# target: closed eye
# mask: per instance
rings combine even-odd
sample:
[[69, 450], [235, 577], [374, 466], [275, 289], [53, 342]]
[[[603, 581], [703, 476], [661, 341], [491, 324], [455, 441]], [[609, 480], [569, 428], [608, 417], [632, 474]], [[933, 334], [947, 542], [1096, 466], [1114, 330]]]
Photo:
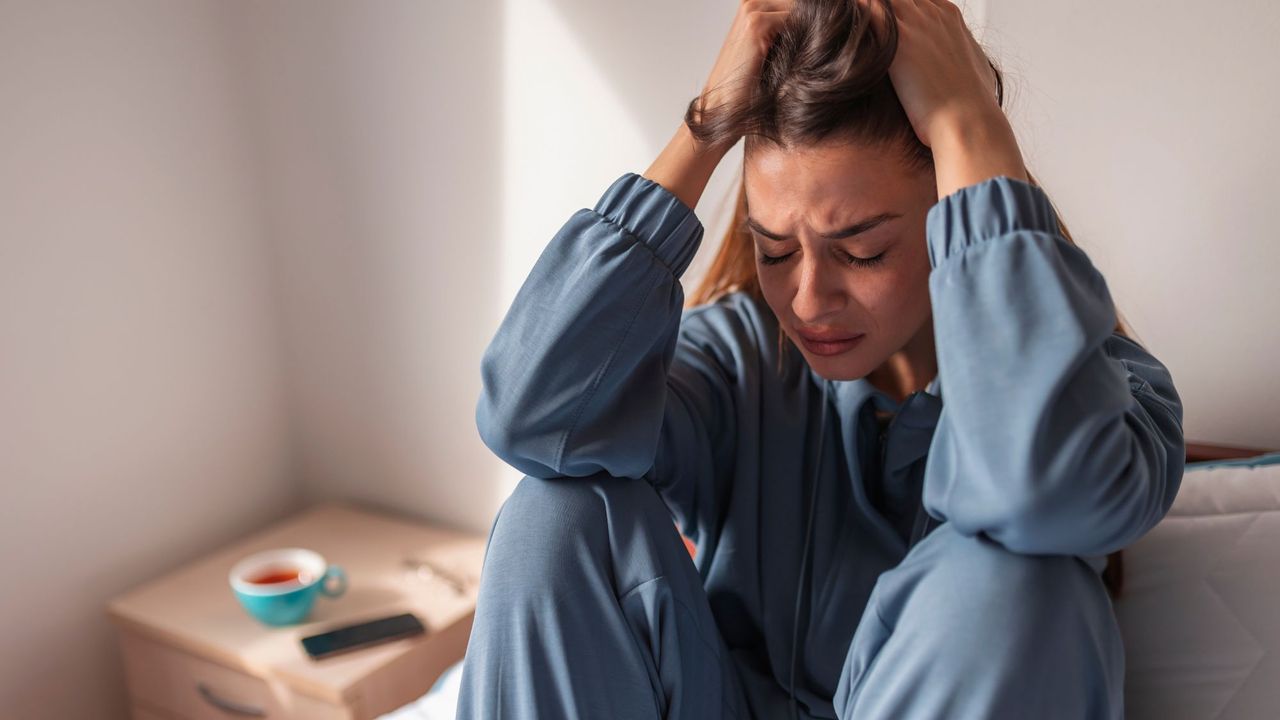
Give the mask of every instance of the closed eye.
[[[877, 265], [882, 262], [886, 252], [883, 251], [875, 256], [868, 258], [857, 257], [847, 253], [843, 253], [847, 259], [846, 261], [850, 264], [862, 267], [869, 267]], [[759, 257], [761, 263], [768, 266], [780, 264], [784, 262], [796, 253], [793, 252], [780, 256], [772, 256], [761, 253]]]

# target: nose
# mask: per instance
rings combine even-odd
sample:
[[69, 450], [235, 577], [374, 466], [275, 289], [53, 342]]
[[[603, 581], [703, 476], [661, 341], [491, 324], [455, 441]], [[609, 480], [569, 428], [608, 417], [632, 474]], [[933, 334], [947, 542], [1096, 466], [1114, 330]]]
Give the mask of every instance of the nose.
[[837, 273], [833, 269], [823, 267], [823, 263], [809, 254], [810, 258], [802, 258], [799, 283], [792, 301], [792, 310], [797, 320], [806, 325], [825, 325], [825, 320], [842, 312], [845, 306], [844, 292]]

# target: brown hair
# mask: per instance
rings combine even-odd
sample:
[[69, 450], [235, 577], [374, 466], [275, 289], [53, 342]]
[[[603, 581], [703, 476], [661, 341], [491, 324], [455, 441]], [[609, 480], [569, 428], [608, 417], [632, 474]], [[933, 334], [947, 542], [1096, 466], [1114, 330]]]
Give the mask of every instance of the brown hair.
[[[683, 118], [696, 140], [716, 147], [744, 137], [746, 154], [765, 142], [785, 148], [811, 146], [827, 140], [842, 140], [898, 150], [907, 170], [922, 171], [933, 167], [933, 152], [918, 139], [887, 74], [897, 48], [897, 27], [890, 0], [873, 0], [882, 4], [886, 20], [883, 37], [864, 15], [857, 0], [797, 0], [769, 50], [754, 89], [738, 104], [706, 107], [704, 94], [692, 99]], [[731, 224], [706, 274], [685, 302], [686, 308], [712, 302], [729, 292], [742, 291], [755, 297], [764, 308], [751, 237], [746, 227], [746, 195], [740, 179]], [[1102, 578], [1111, 597], [1118, 598], [1123, 586], [1122, 555], [1119, 550], [1109, 555]], [[1004, 107], [1004, 73], [988, 58], [996, 77], [997, 103]], [[792, 343], [778, 327], [779, 363]], [[1133, 338], [1117, 310], [1116, 334]], [[1059, 230], [1068, 243], [1076, 245], [1059, 212]], [[1030, 170], [1026, 170], [1031, 184], [1040, 187]]]

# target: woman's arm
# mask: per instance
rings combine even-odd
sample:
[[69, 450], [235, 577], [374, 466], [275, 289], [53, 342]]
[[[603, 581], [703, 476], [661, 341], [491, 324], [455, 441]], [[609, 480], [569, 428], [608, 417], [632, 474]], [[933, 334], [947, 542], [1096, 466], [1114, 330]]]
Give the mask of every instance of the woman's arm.
[[[772, 0], [765, 2], [743, 0], [738, 7], [729, 30], [698, 100], [698, 112], [711, 107], [739, 104], [756, 82], [766, 54], [792, 7], [794, 0]], [[643, 175], [670, 191], [690, 208], [695, 208], [713, 171], [723, 157], [739, 138], [728, 138], [719, 146], [706, 146], [694, 138], [687, 124], [682, 122], [671, 140]]]
[[[700, 542], [700, 530], [712, 524], [733, 470], [736, 420], [733, 389], [751, 350], [751, 334], [730, 304], [714, 304], [683, 311], [684, 294], [679, 280], [700, 245], [704, 230], [693, 211], [715, 167], [734, 143], [709, 148], [696, 141], [684, 122], [643, 176], [629, 172], [614, 182], [593, 208], [575, 212], [545, 248], [481, 359], [483, 388], [475, 416], [482, 439], [501, 458], [523, 472], [539, 477], [584, 476], [603, 471], [618, 477], [642, 477], [653, 484], [676, 515], [683, 533]], [[703, 91], [707, 106], [734, 101], [735, 95], [749, 90], [772, 40], [787, 15], [792, 0], [741, 3]]]
[[[1113, 333], [1117, 316], [1105, 281], [1084, 252], [1061, 235], [1057, 217], [1044, 191], [1030, 183], [1011, 127], [998, 105], [987, 58], [965, 24], [960, 8], [948, 0], [918, 0], [894, 5], [900, 40], [889, 75], [917, 136], [933, 150], [939, 199], [926, 216], [926, 238], [931, 266], [930, 289], [943, 406], [926, 467], [923, 501], [927, 509], [967, 534], [984, 533], [1015, 552], [1100, 556], [1128, 546], [1166, 514], [1180, 485], [1185, 456], [1181, 402], [1166, 368], [1135, 342]], [[871, 17], [887, 21], [876, 2], [870, 2]]]
[[618, 477], [644, 478], [653, 484], [679, 518], [682, 532], [697, 540], [697, 529], [714, 519], [719, 499], [732, 471], [736, 431], [733, 389], [738, 374], [737, 349], [749, 336], [728, 307], [715, 305], [683, 310], [684, 294], [679, 280], [700, 244], [704, 229], [692, 210], [665, 188], [637, 174], [627, 173], [613, 183], [593, 208], [574, 213], [541, 253], [481, 358], [482, 390], [476, 409], [476, 424], [483, 442], [500, 458], [526, 474], [545, 478], [586, 476], [602, 471]]
[[1003, 175], [960, 188], [929, 209], [926, 228], [931, 266], [930, 287], [943, 406], [926, 469], [923, 503], [932, 514], [952, 522], [965, 535], [982, 532], [1013, 551], [1035, 554], [1104, 555], [1124, 547], [1143, 535], [1167, 513], [1180, 485], [1185, 456], [1181, 401], [1168, 370], [1139, 344], [1115, 333], [1116, 313], [1106, 282], [1084, 252], [1061, 236], [1055, 212], [1041, 188]]
[[498, 455], [522, 472], [539, 477], [584, 476], [603, 470], [616, 476], [640, 477], [652, 467], [666, 400], [666, 380], [678, 333], [684, 295], [679, 279], [699, 247], [704, 229], [692, 211], [669, 192], [645, 178], [628, 172], [613, 183], [592, 209], [581, 209], [571, 216], [542, 251], [481, 358], [482, 390], [475, 417], [482, 439]]
[[938, 197], [944, 198], [963, 188], [997, 176], [1004, 176], [1025, 182], [1029, 180], [1013, 129], [1006, 116], [996, 106], [981, 106], [964, 113], [952, 115], [942, 124], [932, 147]]
[[672, 193], [690, 208], [695, 208], [713, 172], [728, 150], [702, 146], [692, 135], [687, 124], [682, 122], [669, 142], [643, 175]]

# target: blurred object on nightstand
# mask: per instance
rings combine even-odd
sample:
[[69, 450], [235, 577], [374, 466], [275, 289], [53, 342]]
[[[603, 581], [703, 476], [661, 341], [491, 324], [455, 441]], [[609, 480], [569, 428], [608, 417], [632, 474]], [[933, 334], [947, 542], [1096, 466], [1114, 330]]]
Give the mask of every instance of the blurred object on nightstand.
[[[135, 719], [159, 717], [188, 720], [234, 716], [308, 720], [366, 720], [422, 697], [444, 670], [462, 658], [470, 634], [487, 536], [459, 532], [342, 503], [322, 504], [122, 595], [109, 604], [109, 614], [117, 627]], [[308, 547], [346, 570], [350, 588], [340, 597], [315, 606], [305, 622], [285, 627], [266, 627], [243, 611], [227, 583], [228, 571], [237, 561], [253, 553], [275, 547]], [[322, 660], [308, 658], [299, 639], [342, 625], [404, 612], [414, 612], [430, 629], [425, 635], [397, 640]]]

